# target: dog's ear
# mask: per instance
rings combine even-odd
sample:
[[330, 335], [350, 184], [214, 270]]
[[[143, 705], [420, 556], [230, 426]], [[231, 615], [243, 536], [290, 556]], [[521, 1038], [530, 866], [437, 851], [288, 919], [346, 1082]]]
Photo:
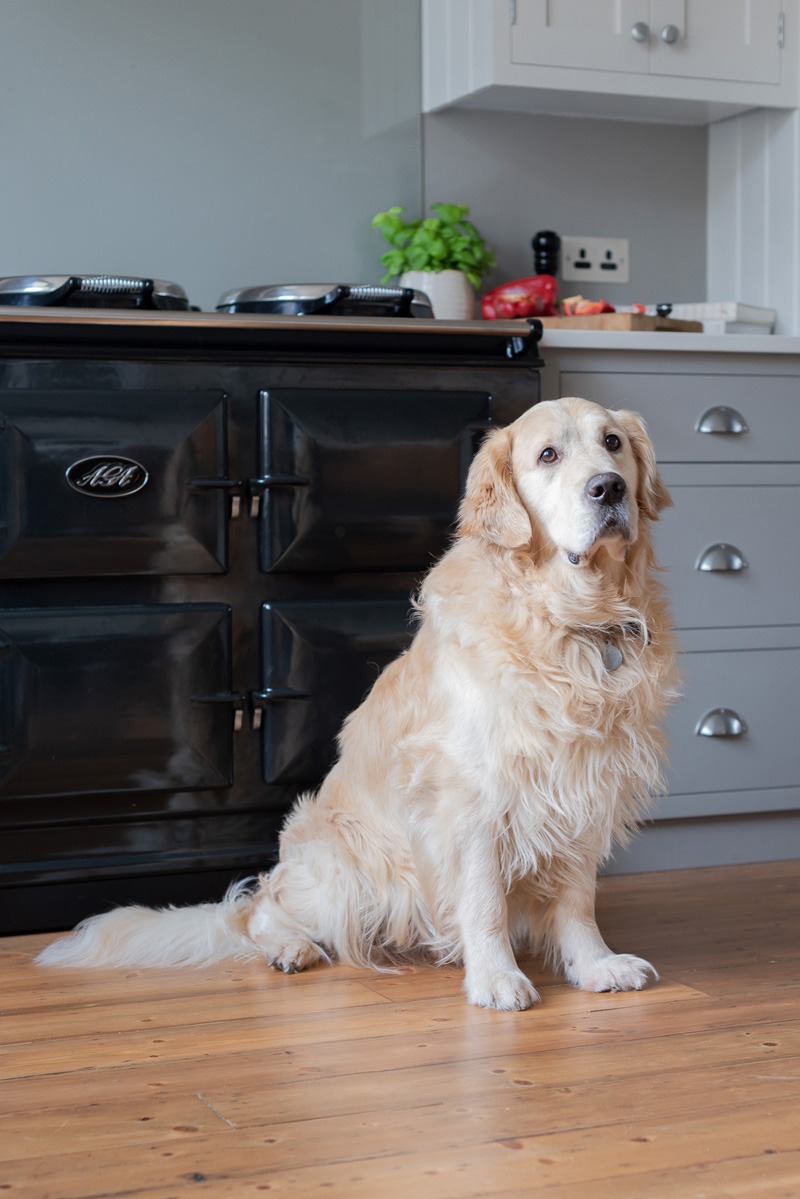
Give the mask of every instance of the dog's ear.
[[632, 449], [638, 465], [638, 488], [637, 501], [640, 509], [650, 520], [656, 520], [660, 511], [665, 508], [671, 506], [673, 502], [660, 476], [657, 466], [654, 448], [641, 419], [635, 412], [620, 410], [615, 414], [630, 438]]
[[471, 465], [459, 515], [459, 534], [477, 536], [509, 549], [525, 547], [531, 543], [532, 527], [530, 518], [519, 496], [514, 482], [511, 465], [511, 432], [505, 428], [498, 428], [489, 434]]

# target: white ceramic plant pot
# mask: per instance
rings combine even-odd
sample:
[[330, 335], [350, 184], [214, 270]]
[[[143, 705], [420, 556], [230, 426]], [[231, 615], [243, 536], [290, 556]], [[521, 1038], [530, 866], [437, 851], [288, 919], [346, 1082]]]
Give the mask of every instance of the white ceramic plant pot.
[[475, 290], [463, 272], [456, 270], [445, 270], [440, 272], [414, 271], [407, 272], [400, 276], [400, 286], [412, 288], [424, 292], [430, 299], [434, 317], [438, 319], [466, 320], [474, 318], [475, 304]]

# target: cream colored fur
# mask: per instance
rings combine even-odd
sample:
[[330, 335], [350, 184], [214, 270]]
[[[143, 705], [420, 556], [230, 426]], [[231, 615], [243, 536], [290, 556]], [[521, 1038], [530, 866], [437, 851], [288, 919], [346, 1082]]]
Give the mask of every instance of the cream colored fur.
[[[650, 542], [649, 524], [668, 501], [643, 424], [632, 412], [609, 412], [581, 398], [537, 404], [510, 427], [491, 432], [470, 470], [456, 542], [426, 577], [417, 600], [419, 627], [410, 649], [386, 669], [341, 731], [339, 759], [316, 794], [301, 796], [282, 830], [280, 862], [251, 893], [240, 887], [219, 904], [159, 912], [133, 907], [93, 918], [40, 955], [44, 964], [99, 966], [207, 962], [231, 954], [258, 954], [289, 973], [329, 956], [350, 964], [383, 967], [422, 955], [464, 963], [466, 997], [474, 1004], [503, 1009], [526, 1009], [539, 996], [516, 962], [514, 948], [542, 947], [575, 986], [597, 991], [641, 988], [655, 970], [640, 958], [610, 952], [596, 925], [594, 907], [597, 868], [626, 837], [661, 782], [664, 742], [658, 724], [675, 692], [673, 643]], [[588, 480], [607, 471], [620, 475], [628, 487], [613, 528], [602, 523], [607, 511], [585, 495]], [[609, 640], [622, 652], [622, 665], [612, 673], [603, 662], [603, 645]]]

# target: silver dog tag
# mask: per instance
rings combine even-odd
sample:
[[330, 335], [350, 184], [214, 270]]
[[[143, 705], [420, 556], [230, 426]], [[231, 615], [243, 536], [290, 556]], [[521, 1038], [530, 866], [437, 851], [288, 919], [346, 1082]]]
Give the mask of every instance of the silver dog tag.
[[620, 649], [610, 641], [606, 641], [602, 649], [601, 654], [603, 662], [607, 670], [611, 672], [616, 671], [622, 663], [623, 657]]

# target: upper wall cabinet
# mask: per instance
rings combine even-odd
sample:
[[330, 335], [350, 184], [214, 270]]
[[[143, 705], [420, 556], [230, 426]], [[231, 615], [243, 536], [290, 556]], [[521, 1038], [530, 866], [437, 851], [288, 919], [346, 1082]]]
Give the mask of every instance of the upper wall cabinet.
[[423, 0], [423, 109], [428, 112], [448, 106], [701, 124], [757, 107], [794, 108], [797, 104], [798, 0]]

